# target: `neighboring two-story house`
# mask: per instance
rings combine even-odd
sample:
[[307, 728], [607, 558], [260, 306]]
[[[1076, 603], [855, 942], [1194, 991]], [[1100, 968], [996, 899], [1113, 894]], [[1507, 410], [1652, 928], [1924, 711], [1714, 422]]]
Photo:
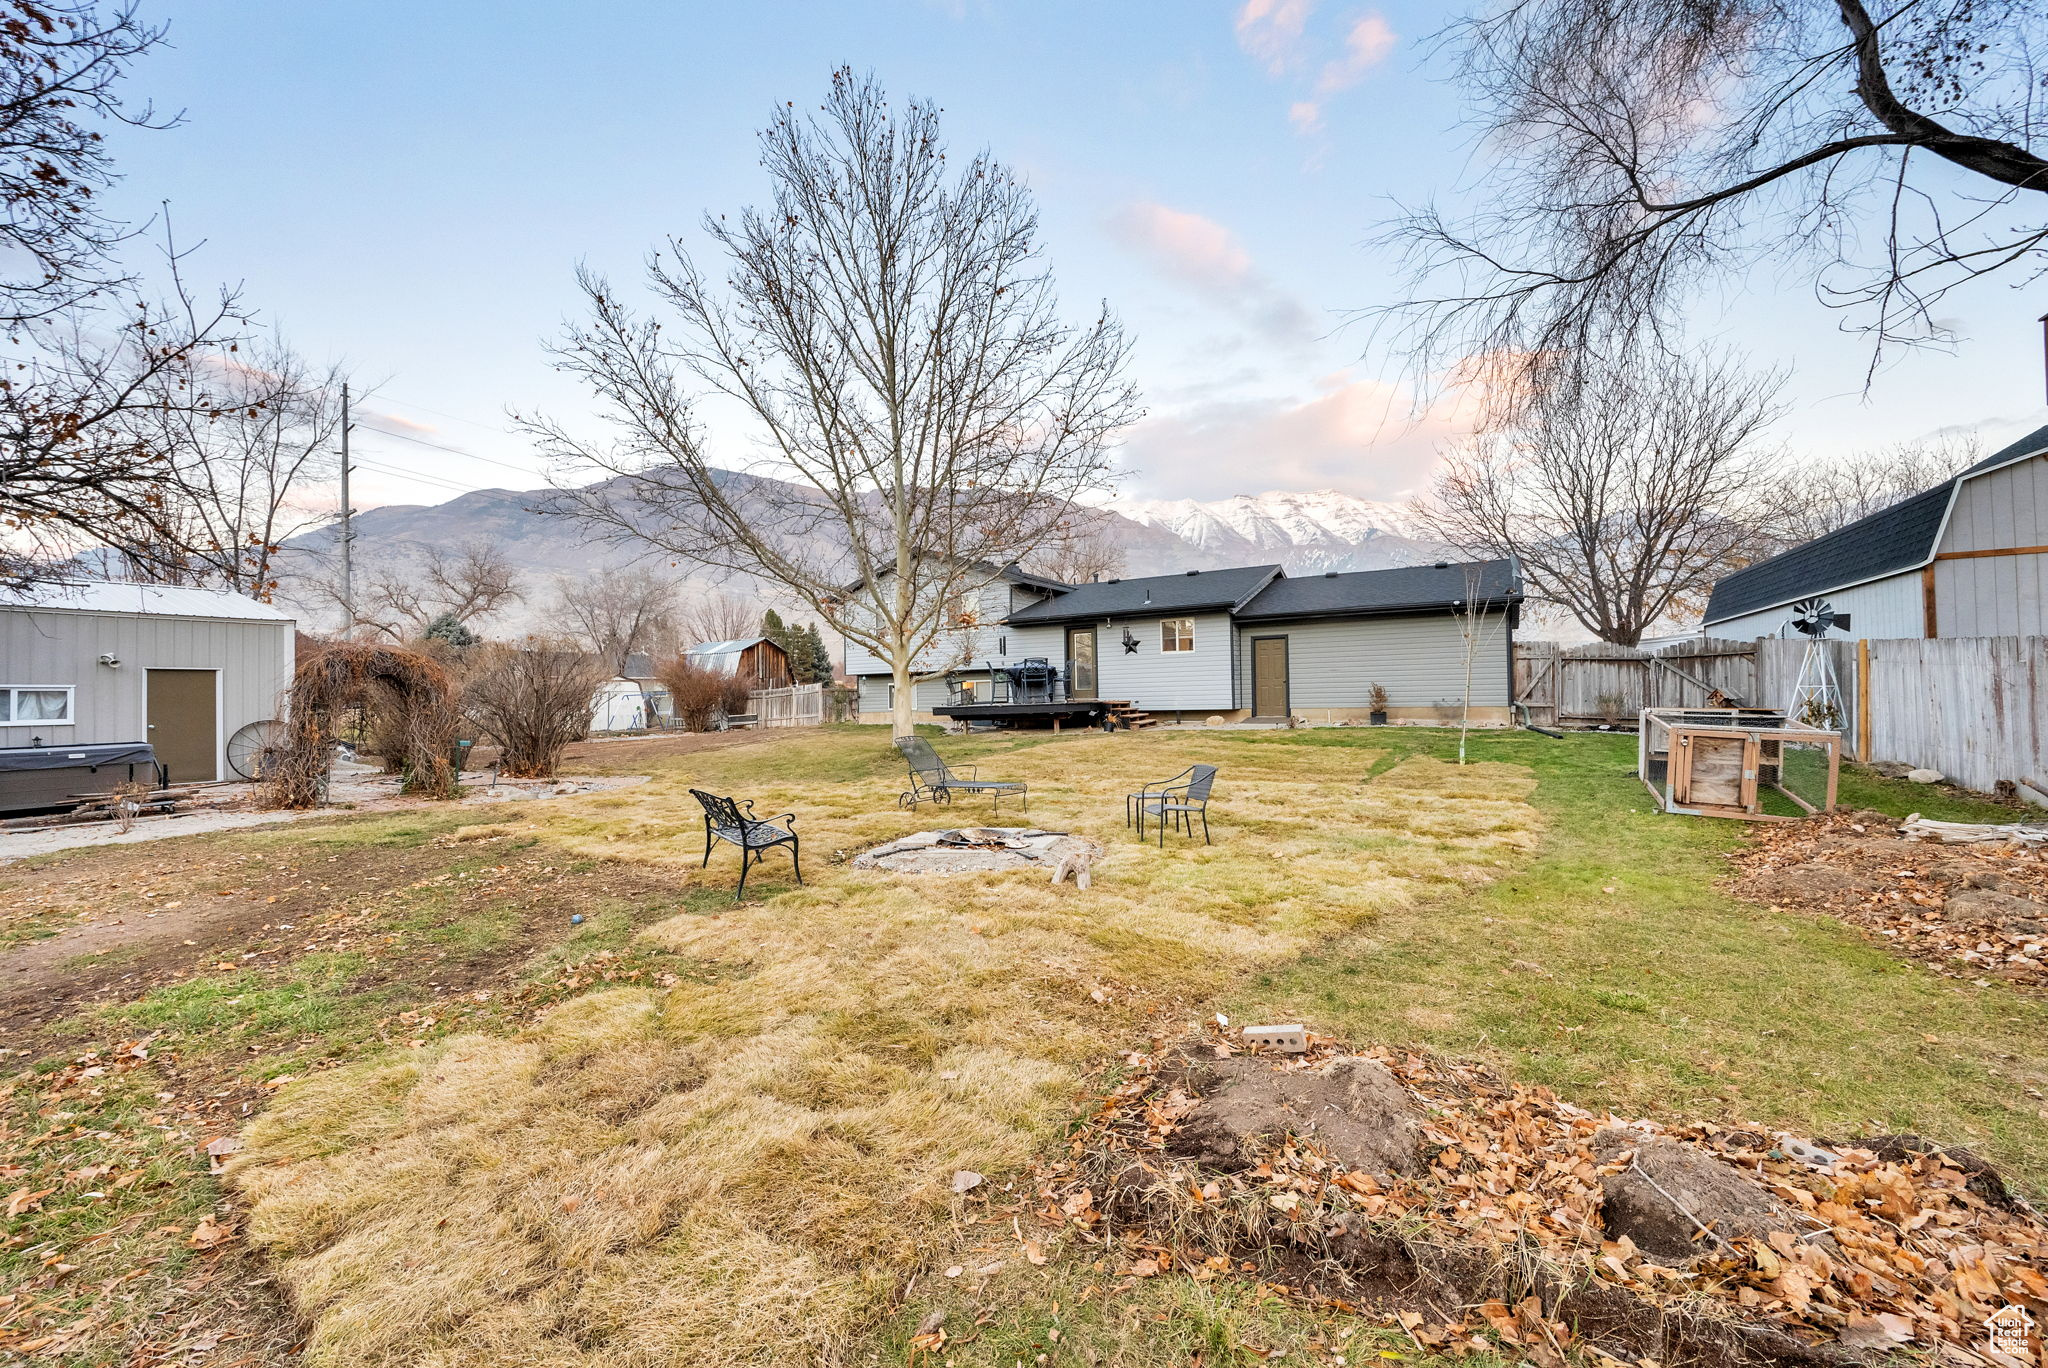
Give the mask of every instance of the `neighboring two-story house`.
[[[1104, 714], [1135, 710], [1159, 721], [1206, 720], [1366, 721], [1375, 683], [1386, 690], [1391, 720], [1435, 720], [1443, 709], [1463, 705], [1469, 662], [1473, 719], [1489, 723], [1509, 722], [1511, 640], [1523, 593], [1513, 562], [1503, 560], [1301, 576], [1267, 565], [1065, 585], [1010, 568], [993, 573], [921, 664], [920, 673], [940, 676], [916, 685], [919, 720], [1099, 722]], [[893, 696], [889, 671], [872, 653], [849, 645], [844, 670], [858, 682], [863, 720], [887, 721]], [[1052, 676], [1043, 680], [1032, 662], [1044, 662]]]

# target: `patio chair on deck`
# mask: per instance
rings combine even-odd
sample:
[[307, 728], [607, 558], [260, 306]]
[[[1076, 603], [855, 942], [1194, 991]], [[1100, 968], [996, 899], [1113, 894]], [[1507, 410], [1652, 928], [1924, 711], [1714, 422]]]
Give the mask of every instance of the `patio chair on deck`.
[[1127, 825], [1135, 818], [1139, 838], [1144, 839], [1146, 816], [1158, 818], [1159, 842], [1162, 847], [1168, 821], [1191, 836], [1194, 817], [1200, 815], [1205, 844], [1212, 844], [1206, 817], [1206, 810], [1217, 769], [1214, 765], [1197, 764], [1168, 780], [1142, 785], [1140, 790], [1127, 796]]
[[1006, 794], [1016, 794], [1028, 811], [1028, 791], [1026, 783], [1015, 781], [978, 780], [975, 767], [966, 767], [964, 776], [948, 767], [923, 736], [898, 737], [894, 742], [910, 768], [910, 788], [899, 797], [899, 807], [914, 810], [921, 801], [930, 800], [942, 805], [948, 805], [954, 792], [989, 793], [992, 799], [992, 814], [998, 811], [1001, 797]]

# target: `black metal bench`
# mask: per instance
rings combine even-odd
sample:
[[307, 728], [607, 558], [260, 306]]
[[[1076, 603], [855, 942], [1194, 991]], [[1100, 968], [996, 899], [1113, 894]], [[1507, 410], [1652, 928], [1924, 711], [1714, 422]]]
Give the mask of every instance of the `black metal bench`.
[[991, 794], [993, 813], [999, 810], [1000, 798], [1008, 793], [1018, 796], [1028, 811], [1028, 787], [1021, 781], [978, 780], [975, 767], [967, 767], [963, 775], [952, 770], [923, 737], [911, 736], [896, 739], [894, 744], [903, 755], [910, 769], [910, 788], [899, 797], [899, 806], [913, 811], [922, 800], [948, 805], [954, 792]]
[[692, 789], [691, 793], [705, 811], [706, 847], [702, 867], [707, 867], [717, 840], [732, 844], [742, 850], [742, 866], [735, 902], [742, 901], [749, 869], [763, 860], [766, 850], [785, 845], [791, 850], [793, 867], [798, 885], [802, 885], [799, 838], [793, 829], [796, 814], [786, 813], [767, 819], [754, 817], [752, 800], [738, 800]]

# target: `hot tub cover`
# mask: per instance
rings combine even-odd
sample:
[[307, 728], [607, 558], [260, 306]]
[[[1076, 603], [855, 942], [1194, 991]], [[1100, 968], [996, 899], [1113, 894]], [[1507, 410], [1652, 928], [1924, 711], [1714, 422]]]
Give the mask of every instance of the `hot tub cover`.
[[0, 773], [83, 767], [94, 769], [110, 765], [156, 764], [153, 746], [145, 742], [122, 742], [31, 747], [0, 748]]

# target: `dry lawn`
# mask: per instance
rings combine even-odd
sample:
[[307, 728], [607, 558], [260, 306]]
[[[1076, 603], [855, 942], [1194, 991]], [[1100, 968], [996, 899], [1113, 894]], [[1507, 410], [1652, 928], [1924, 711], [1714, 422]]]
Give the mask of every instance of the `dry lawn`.
[[[1414, 756], [1371, 778], [1374, 751], [1281, 742], [1221, 748], [1200, 734], [1084, 735], [1054, 741], [940, 742], [954, 756], [978, 751], [984, 774], [1031, 782], [1030, 823], [1088, 833], [1109, 846], [1087, 893], [1027, 873], [932, 879], [853, 870], [831, 858], [918, 829], [986, 819], [986, 804], [962, 803], [951, 815], [897, 811], [901, 769], [877, 730], [840, 730], [692, 757], [642, 788], [518, 815], [547, 844], [672, 870], [679, 886], [733, 883], [736, 857], [727, 849], [700, 873], [701, 826], [685, 790], [694, 783], [755, 797], [762, 812], [800, 811], [809, 886], [793, 888], [773, 854], [757, 876], [769, 898], [714, 915], [678, 914], [641, 934], [704, 965], [701, 981], [573, 999], [520, 1037], [460, 1036], [291, 1085], [251, 1127], [234, 1175], [251, 1209], [250, 1230], [313, 1325], [306, 1361], [325, 1365], [737, 1365], [829, 1360], [890, 1312], [906, 1280], [946, 1247], [955, 1170], [1001, 1175], [1046, 1149], [1075, 1111], [1089, 1073], [1123, 1049], [1177, 1034], [1220, 993], [1387, 909], [1484, 879], [1535, 844], [1527, 771], [1508, 765], [1451, 766]], [[1122, 794], [1139, 778], [1164, 776], [1223, 748], [1211, 848], [1170, 837], [1163, 852], [1123, 833]]]

